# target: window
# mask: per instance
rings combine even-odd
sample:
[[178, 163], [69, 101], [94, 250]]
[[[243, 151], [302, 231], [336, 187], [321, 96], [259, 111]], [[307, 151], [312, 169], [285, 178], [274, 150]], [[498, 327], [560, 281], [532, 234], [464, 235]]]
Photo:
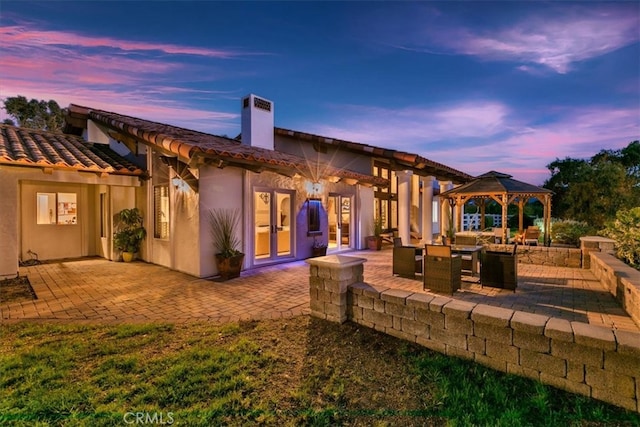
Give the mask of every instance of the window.
[[37, 200], [36, 207], [37, 213], [36, 224], [47, 224], [70, 225], [77, 224], [77, 193], [37, 193]]
[[320, 227], [320, 213], [321, 199], [309, 199], [307, 207], [308, 231], [308, 235], [321, 234]]
[[169, 239], [169, 186], [158, 185], [154, 187], [154, 238]]
[[383, 230], [392, 230], [397, 229], [398, 216], [397, 209], [397, 177], [395, 171], [391, 170], [389, 165], [381, 162], [375, 162], [373, 169], [373, 174], [388, 181], [387, 186], [378, 186], [374, 187], [375, 204], [374, 209], [375, 209], [374, 216], [382, 219]]

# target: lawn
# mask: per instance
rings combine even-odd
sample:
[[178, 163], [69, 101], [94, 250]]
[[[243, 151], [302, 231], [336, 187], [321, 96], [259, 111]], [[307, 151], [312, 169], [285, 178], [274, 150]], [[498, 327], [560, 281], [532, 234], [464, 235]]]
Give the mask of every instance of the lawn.
[[469, 425], [511, 426], [526, 425], [640, 425], [640, 416], [587, 398], [559, 391], [523, 378], [500, 374], [469, 362], [450, 358], [354, 324], [337, 325], [305, 316], [290, 319], [217, 325], [206, 324], [78, 325], [19, 323], [1, 326], [0, 362], [0, 425], [128, 425], [140, 421], [179, 425], [272, 425], [283, 426], [314, 425], [410, 426]]

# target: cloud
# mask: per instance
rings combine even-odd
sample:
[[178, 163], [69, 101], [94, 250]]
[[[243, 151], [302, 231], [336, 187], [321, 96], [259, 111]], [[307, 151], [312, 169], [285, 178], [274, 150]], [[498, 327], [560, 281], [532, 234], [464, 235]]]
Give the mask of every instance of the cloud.
[[594, 5], [583, 7], [559, 7], [530, 9], [526, 17], [515, 21], [512, 25], [499, 28], [483, 28], [442, 21], [430, 22], [429, 27], [405, 35], [405, 43], [392, 43], [405, 49], [428, 53], [445, 54], [447, 49], [459, 54], [477, 57], [484, 60], [505, 61], [513, 61], [519, 63], [518, 69], [527, 72], [539, 72], [534, 65], [547, 68], [561, 74], [569, 73], [575, 63], [606, 54], [636, 42], [640, 39], [639, 27], [640, 19], [636, 8], [616, 7], [598, 7]]
[[[209, 92], [195, 91], [199, 96], [206, 96], [211, 108], [205, 110], [194, 107], [185, 102], [171, 99], [170, 95], [175, 92], [176, 88], [170, 87], [166, 88], [156, 87], [151, 91], [141, 89], [118, 92], [106, 87], [84, 88], [71, 84], [64, 86], [54, 83], [21, 81], [11, 85], [11, 91], [2, 90], [2, 98], [20, 95], [30, 99], [56, 100], [60, 106], [65, 107], [72, 103], [138, 117], [154, 121], [215, 134], [227, 134], [233, 136], [238, 132], [238, 126], [239, 114], [222, 111], [216, 111], [217, 100], [227, 97], [226, 93], [213, 91]], [[0, 109], [0, 121], [7, 117], [5, 111]]]
[[504, 131], [505, 118], [508, 114], [508, 109], [505, 105], [495, 102], [475, 101], [446, 106], [436, 106], [428, 108], [415, 106], [397, 109], [379, 108], [353, 105], [334, 107], [341, 110], [339, 114], [349, 118], [340, 125], [319, 125], [310, 123], [305, 126], [320, 134], [358, 142], [368, 142], [372, 144], [394, 141], [395, 146], [404, 146], [411, 147], [416, 139], [437, 141], [452, 138], [488, 137]]
[[190, 55], [220, 58], [224, 59], [251, 54], [246, 52], [221, 49], [213, 49], [162, 43], [156, 43], [126, 40], [108, 37], [94, 37], [72, 32], [43, 30], [33, 29], [27, 26], [17, 25], [0, 27], [0, 37], [5, 45], [20, 47], [69, 46], [76, 48], [108, 48], [121, 51], [157, 52], [172, 55]]
[[[216, 100], [228, 97], [229, 91], [210, 91], [194, 88], [193, 83], [204, 80], [213, 81], [231, 72], [216, 65], [216, 61], [224, 61], [251, 53], [230, 50], [202, 48], [163, 43], [149, 43], [105, 37], [92, 37], [73, 32], [39, 30], [32, 24], [25, 24], [0, 27], [0, 76], [3, 98], [20, 95], [37, 99], [54, 99], [62, 106], [75, 103], [214, 133], [227, 133], [236, 128], [237, 114], [200, 110], [190, 105], [189, 100], [199, 103], [206, 102], [215, 110]], [[186, 54], [195, 58], [188, 63], [182, 62]], [[4, 111], [0, 111], [0, 119], [6, 118]], [[176, 101], [176, 93], [182, 99]]]
[[638, 40], [638, 18], [631, 16], [597, 15], [581, 19], [563, 18], [550, 21], [535, 18], [529, 22], [522, 22], [517, 26], [500, 31], [494, 34], [480, 35], [471, 35], [455, 41], [454, 47], [462, 53], [492, 59], [504, 59], [535, 63], [548, 67], [561, 74], [569, 72], [572, 63], [606, 54]]
[[524, 118], [517, 115], [501, 103], [490, 101], [474, 101], [439, 108], [407, 107], [401, 109], [369, 108], [350, 105], [343, 108], [339, 113], [340, 120], [331, 125], [304, 124], [302, 128], [311, 133], [415, 153], [474, 175], [496, 170], [513, 175], [517, 179], [540, 185], [549, 177], [548, 164], [559, 157], [589, 158], [604, 148], [616, 147], [621, 148], [640, 137], [640, 124], [637, 117], [637, 108], [615, 109], [594, 106], [565, 110], [556, 108], [552, 121], [542, 125], [530, 123]]

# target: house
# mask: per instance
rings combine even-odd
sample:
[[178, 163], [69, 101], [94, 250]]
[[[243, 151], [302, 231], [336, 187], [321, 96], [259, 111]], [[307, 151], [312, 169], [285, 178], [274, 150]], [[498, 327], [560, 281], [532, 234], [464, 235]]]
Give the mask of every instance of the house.
[[217, 275], [208, 222], [209, 210], [217, 208], [237, 208], [243, 213], [239, 236], [245, 256], [244, 269], [310, 257], [314, 242], [328, 243], [330, 252], [363, 248], [365, 237], [372, 232], [374, 216], [381, 216], [387, 229], [395, 230], [404, 241], [421, 234], [426, 242], [439, 229], [442, 218], [437, 203], [434, 208], [434, 184], [445, 190], [471, 179], [470, 175], [414, 154], [274, 127], [274, 103], [251, 94], [241, 101], [241, 136], [235, 140], [74, 104], [69, 106], [63, 135], [1, 125], [0, 129], [0, 236], [0, 277], [15, 276], [19, 263], [37, 255], [40, 260], [95, 255], [117, 261], [112, 241], [114, 215], [124, 208], [138, 207], [143, 213], [148, 234], [139, 255], [141, 259], [202, 278]]

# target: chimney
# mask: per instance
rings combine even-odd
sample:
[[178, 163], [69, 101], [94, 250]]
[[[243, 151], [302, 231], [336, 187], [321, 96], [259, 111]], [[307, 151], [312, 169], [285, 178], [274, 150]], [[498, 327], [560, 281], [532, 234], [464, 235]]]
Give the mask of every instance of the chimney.
[[241, 144], [273, 150], [274, 148], [274, 106], [272, 102], [263, 98], [251, 94], [242, 99], [241, 124]]

